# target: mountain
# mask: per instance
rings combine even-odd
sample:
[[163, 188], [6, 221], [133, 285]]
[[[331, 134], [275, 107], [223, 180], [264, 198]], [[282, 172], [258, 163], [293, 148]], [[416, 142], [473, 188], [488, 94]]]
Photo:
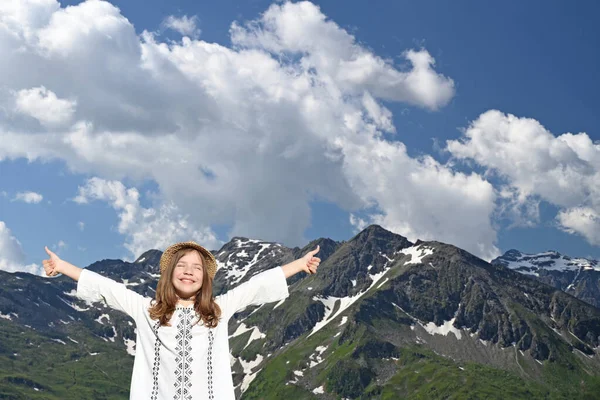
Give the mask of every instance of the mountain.
[[[267, 333], [262, 346], [268, 350], [281, 349], [271, 357], [245, 393], [243, 398], [312, 398], [316, 394], [323, 398], [345, 397], [350, 398], [480, 398], [489, 396], [499, 398], [538, 397], [579, 398], [598, 390], [598, 379], [593, 375], [598, 366], [597, 348], [600, 331], [600, 311], [558, 290], [504, 267], [490, 264], [456, 247], [437, 242], [409, 243], [406, 239], [375, 226], [367, 229], [343, 245], [321, 265], [319, 274], [300, 281], [293, 287], [290, 298], [279, 308], [264, 307], [245, 320], [245, 325], [257, 327]], [[281, 321], [274, 332], [272, 321]], [[241, 354], [249, 359], [253, 354]]]
[[[221, 293], [264, 270], [287, 263], [319, 244], [322, 262], [316, 275], [299, 274], [288, 280], [290, 295], [285, 301], [246, 309], [233, 317], [229, 325], [233, 377], [237, 395], [244, 399], [437, 398], [543, 398], [560, 399], [597, 398], [600, 391], [599, 363], [600, 310], [554, 287], [499, 263], [488, 263], [459, 248], [435, 241], [413, 243], [374, 224], [344, 243], [321, 238], [301, 248], [290, 248], [277, 244], [237, 236], [214, 253], [220, 266], [215, 279], [215, 293]], [[29, 399], [127, 398], [131, 368], [135, 328], [126, 316], [97, 304], [87, 304], [73, 297], [75, 283], [64, 277], [48, 279], [21, 273], [12, 274], [0, 271], [0, 334], [4, 338], [0, 344], [0, 398]], [[153, 296], [158, 276], [159, 251], [149, 250], [132, 263], [106, 259], [87, 267], [120, 282], [147, 296]]]
[[596, 307], [600, 307], [600, 266], [599, 261], [582, 258], [574, 258], [552, 251], [536, 254], [526, 254], [514, 249], [512, 249], [496, 259], [492, 260], [492, 264], [505, 266], [524, 274], [530, 275], [545, 283], [572, 295]]

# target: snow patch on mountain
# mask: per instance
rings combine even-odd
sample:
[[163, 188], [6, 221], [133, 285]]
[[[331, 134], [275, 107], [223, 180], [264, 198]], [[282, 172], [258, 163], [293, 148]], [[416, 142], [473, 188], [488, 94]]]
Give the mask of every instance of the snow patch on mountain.
[[406, 255], [410, 255], [411, 259], [405, 263], [406, 265], [411, 264], [417, 264], [421, 263], [423, 258], [432, 254], [433, 254], [433, 249], [420, 244], [420, 245], [408, 247], [401, 250], [399, 252]]
[[453, 333], [457, 339], [461, 339], [462, 337], [460, 330], [454, 327], [454, 323], [456, 319], [455, 317], [448, 321], [444, 321], [443, 325], [437, 326], [434, 322], [430, 322], [422, 327], [431, 335], [437, 334], [441, 335], [446, 336], [450, 333]]
[[258, 373], [262, 369], [258, 369], [252, 373], [252, 370], [262, 362], [263, 356], [257, 353], [256, 359], [248, 362], [244, 360], [240, 357], [238, 359], [243, 369], [245, 375], [241, 387], [241, 392], [245, 392]]
[[309, 367], [311, 368], [321, 363], [324, 359], [322, 355], [327, 348], [327, 346], [319, 346], [314, 350], [316, 351], [309, 356], [310, 365]]
[[324, 387], [322, 386], [320, 386], [316, 388], [312, 391], [314, 394], [323, 394], [324, 392]]
[[251, 331], [252, 331], [247, 343], [244, 347], [244, 349], [247, 347], [255, 340], [266, 338], [266, 335], [260, 331], [258, 327], [248, 327], [243, 323], [241, 323], [239, 327], [236, 330], [230, 337], [231, 338], [238, 336], [246, 332]]
[[109, 314], [103, 314], [99, 316], [95, 321], [101, 324], [103, 324], [105, 323], [101, 320], [104, 318], [106, 318], [107, 322], [110, 323], [110, 318]]
[[[432, 322], [425, 323], [407, 312], [401, 307], [395, 303], [391, 304], [397, 308], [416, 322], [422, 327], [431, 335], [437, 334], [441, 335], [446, 336], [450, 333], [453, 333], [457, 339], [461, 339], [462, 335], [461, 330], [454, 327], [454, 323], [456, 319], [456, 316], [439, 326]], [[414, 329], [411, 327], [412, 331]]]
[[[314, 296], [313, 300], [322, 302], [325, 307], [325, 313], [323, 318], [316, 324], [311, 332], [308, 336], [309, 337], [333, 320], [359, 299], [373, 287], [374, 287], [381, 278], [389, 271], [390, 267], [388, 267], [379, 273], [370, 275], [372, 282], [369, 288], [353, 296], [348, 296], [340, 298], [331, 296], [327, 297]], [[339, 308], [334, 315], [333, 312], [337, 301], [341, 302]]]
[[136, 343], [135, 340], [124, 338], [123, 339], [124, 343], [126, 346], [126, 350], [129, 355], [134, 356], [135, 356], [136, 352], [135, 351], [135, 347]]
[[4, 314], [0, 313], [0, 318], [11, 320], [12, 320], [11, 314], [18, 318], [18, 314], [11, 312], [12, 313]]

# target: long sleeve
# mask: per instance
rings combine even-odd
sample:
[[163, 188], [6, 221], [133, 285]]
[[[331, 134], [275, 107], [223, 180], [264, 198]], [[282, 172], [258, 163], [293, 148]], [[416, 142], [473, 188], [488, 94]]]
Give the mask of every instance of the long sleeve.
[[95, 302], [100, 301], [105, 301], [108, 306], [114, 309], [124, 312], [136, 320], [143, 314], [144, 307], [148, 305], [148, 299], [141, 295], [127, 288], [124, 284], [120, 283], [89, 270], [83, 269], [79, 278], [77, 285], [77, 297], [87, 301]]
[[246, 282], [230, 290], [226, 293], [217, 297], [216, 301], [222, 309], [225, 320], [229, 320], [232, 315], [250, 305], [258, 305], [278, 301], [287, 298], [289, 294], [287, 282], [283, 271], [281, 267], [277, 267], [265, 271], [256, 275]]

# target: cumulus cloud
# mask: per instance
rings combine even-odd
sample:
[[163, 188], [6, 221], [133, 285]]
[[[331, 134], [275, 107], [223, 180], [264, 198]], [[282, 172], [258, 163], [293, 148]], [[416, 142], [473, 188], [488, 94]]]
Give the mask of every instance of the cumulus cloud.
[[78, 227], [80, 231], [83, 231], [85, 227], [85, 223], [81, 221], [80, 220], [77, 224]]
[[597, 210], [587, 207], [575, 207], [570, 209], [560, 210], [557, 216], [557, 219], [564, 230], [570, 233], [576, 233], [582, 235], [591, 245], [600, 246], [600, 214]]
[[131, 260], [136, 258], [144, 252], [150, 249], [158, 249], [163, 250], [171, 244], [181, 241], [193, 240], [212, 249], [217, 249], [223, 244], [216, 239], [216, 235], [207, 227], [198, 229], [191, 225], [187, 216], [181, 214], [175, 205], [171, 203], [161, 205], [158, 209], [141, 207], [139, 200], [139, 191], [134, 188], [127, 188], [119, 181], [107, 181], [96, 177], [88, 180], [84, 186], [79, 187], [78, 194], [73, 200], [78, 203], [83, 204], [96, 200], [103, 201], [111, 205], [118, 213], [119, 221], [118, 232], [126, 236], [125, 246], [131, 253]]
[[[73, 122], [61, 130], [40, 130], [2, 104], [11, 100], [0, 88], [0, 110], [10, 113], [0, 120], [0, 160], [26, 157], [30, 160], [63, 160], [71, 170], [98, 176], [81, 187], [76, 202], [99, 200], [109, 203], [119, 215], [119, 232], [126, 236], [126, 246], [134, 256], [151, 247], [162, 248], [180, 238], [196, 237], [213, 247], [218, 245], [210, 226], [232, 226], [229, 234], [255, 237], [297, 246], [305, 242], [304, 233], [311, 222], [310, 203], [316, 199], [330, 202], [350, 211], [376, 210], [374, 214], [363, 213], [361, 226], [374, 221], [412, 239], [435, 239], [454, 243], [488, 259], [497, 253], [491, 220], [496, 196], [488, 183], [477, 174], [461, 174], [429, 157], [410, 158], [401, 142], [384, 140], [383, 133], [395, 133], [392, 114], [382, 101], [398, 101], [433, 111], [449, 103], [455, 93], [454, 81], [435, 70], [435, 59], [424, 49], [407, 49], [404, 53], [406, 65], [398, 65], [377, 55], [309, 2], [273, 4], [257, 20], [231, 24], [231, 48], [185, 36], [178, 42], [163, 42], [151, 32], [136, 33], [130, 22], [111, 3], [89, 0], [63, 9], [53, 0], [9, 1], [12, 6], [0, 9], [0, 52], [10, 55], [0, 76], [0, 87], [17, 92], [43, 86], [62, 99], [78, 99], [71, 116]], [[139, 191], [120, 182], [126, 179], [134, 185], [150, 180], [157, 183], [156, 205], [147, 209], [140, 206]]]
[[401, 101], [432, 109], [436, 109], [448, 103], [454, 95], [455, 90], [453, 80], [434, 71], [435, 59], [425, 50], [407, 50], [404, 55], [413, 67], [407, 71], [401, 71], [395, 66], [357, 43], [354, 37], [334, 22], [330, 20], [311, 2], [286, 3], [280, 5], [274, 4], [259, 19], [243, 25], [236, 23], [232, 25], [231, 31], [233, 44], [244, 48], [255, 48], [277, 54], [294, 53], [302, 55], [301, 65], [306, 69], [314, 68], [318, 74], [334, 81], [339, 90], [355, 94], [367, 91], [375, 97], [387, 100]]
[[162, 24], [163, 28], [171, 29], [181, 34], [181, 35], [188, 36], [192, 38], [198, 38], [201, 32], [197, 25], [197, 16], [188, 17], [186, 14], [182, 17], [176, 17], [171, 15], [163, 20]]
[[480, 116], [465, 130], [462, 139], [447, 141], [447, 148], [456, 159], [472, 160], [487, 169], [488, 173], [498, 176], [502, 181], [500, 191], [504, 206], [515, 218], [536, 223], [539, 219], [539, 201], [545, 201], [558, 207], [557, 221], [567, 232], [580, 234], [592, 244], [598, 244], [598, 215], [600, 211], [600, 144], [594, 143], [586, 133], [575, 134], [567, 133], [555, 136], [536, 120], [529, 118], [522, 118], [495, 110], [490, 110]]
[[26, 257], [22, 249], [21, 244], [18, 239], [13, 236], [11, 231], [3, 221], [0, 221], [0, 269], [9, 272], [26, 272], [37, 275], [44, 275], [44, 271], [42, 267], [36, 264], [25, 264]]
[[15, 94], [16, 100], [15, 102], [17, 111], [30, 116], [38, 120], [41, 124], [49, 126], [64, 124], [70, 121], [75, 110], [76, 102], [71, 100], [59, 99], [54, 92], [50, 91], [43, 86], [29, 89], [22, 89]]
[[477, 174], [466, 174], [455, 172], [428, 156], [416, 160], [408, 156], [404, 145], [400, 144], [392, 145], [380, 139], [370, 139], [370, 143], [358, 145], [354, 143], [340, 143], [348, 161], [345, 168], [356, 192], [372, 202], [380, 210], [369, 215], [366, 219], [352, 218], [351, 223], [360, 229], [370, 223], [375, 223], [406, 236], [410, 241], [423, 240], [437, 240], [451, 243], [469, 251], [487, 260], [497, 257], [501, 253], [496, 246], [497, 236], [492, 221], [496, 199], [496, 194], [491, 184]]
[[354, 214], [351, 213], [349, 217], [349, 221], [352, 226], [354, 227], [355, 233], [357, 233], [365, 229], [369, 224], [365, 219], [359, 217]]
[[13, 201], [21, 201], [26, 203], [35, 204], [39, 203], [43, 200], [43, 196], [40, 194], [35, 192], [27, 191], [25, 192], [21, 192], [17, 193], [13, 199]]

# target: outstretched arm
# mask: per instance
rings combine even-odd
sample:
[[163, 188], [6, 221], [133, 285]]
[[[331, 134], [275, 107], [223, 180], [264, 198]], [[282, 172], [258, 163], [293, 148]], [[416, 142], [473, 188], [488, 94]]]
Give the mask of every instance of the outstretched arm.
[[288, 297], [289, 293], [286, 278], [302, 271], [312, 274], [316, 273], [320, 259], [314, 256], [319, 250], [319, 246], [314, 250], [309, 252], [303, 257], [281, 267], [278, 267], [267, 270], [253, 277], [248, 281], [230, 290], [222, 295], [218, 296], [217, 301], [222, 308], [223, 312], [223, 317], [227, 320], [235, 313], [245, 308], [250, 305], [258, 305], [282, 300]]
[[43, 260], [43, 266], [45, 270], [47, 276], [55, 276], [59, 274], [63, 274], [70, 277], [78, 282], [82, 269], [71, 264], [61, 259], [53, 252], [49, 250], [46, 245], [45, 250], [50, 257], [49, 259]]
[[45, 271], [48, 276], [55, 276], [61, 273], [68, 276], [78, 282], [76, 296], [90, 302], [104, 301], [106, 305], [114, 309], [124, 312], [132, 317], [136, 320], [141, 316], [144, 309], [147, 305], [143, 296], [127, 288], [124, 284], [120, 283], [89, 270], [83, 269], [75, 266], [61, 259], [46, 247], [45, 249], [51, 259], [43, 260], [43, 264]]

